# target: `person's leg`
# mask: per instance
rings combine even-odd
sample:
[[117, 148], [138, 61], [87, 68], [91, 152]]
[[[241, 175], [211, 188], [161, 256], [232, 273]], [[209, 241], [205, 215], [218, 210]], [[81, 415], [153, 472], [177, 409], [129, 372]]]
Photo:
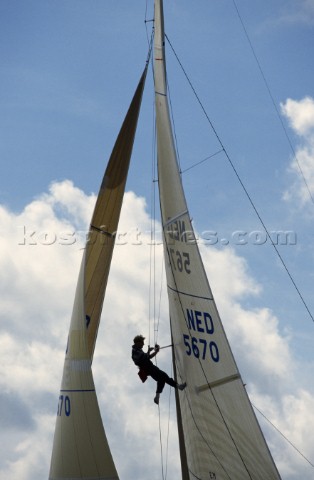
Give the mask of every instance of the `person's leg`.
[[163, 373], [163, 377], [165, 382], [166, 383], [172, 387], [176, 388], [177, 386], [177, 384], [174, 379], [170, 378], [165, 372], [161, 372]]
[[160, 394], [161, 393], [162, 393], [164, 386], [166, 382], [166, 379], [163, 371], [162, 371], [157, 367], [153, 366], [155, 367], [150, 371], [150, 375], [157, 383], [156, 393]]
[[166, 383], [174, 388], [178, 388], [181, 390], [185, 389], [186, 384], [178, 385], [175, 381], [175, 380], [171, 378], [163, 371], [158, 368], [159, 367], [154, 366], [154, 367], [149, 373], [152, 378], [157, 382], [156, 395], [154, 399], [155, 404], [159, 404], [159, 398], [161, 393], [162, 393], [165, 383]]

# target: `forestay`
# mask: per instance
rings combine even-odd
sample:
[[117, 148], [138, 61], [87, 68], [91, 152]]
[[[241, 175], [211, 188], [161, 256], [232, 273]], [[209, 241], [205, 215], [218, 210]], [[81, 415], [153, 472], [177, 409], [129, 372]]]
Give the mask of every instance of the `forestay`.
[[155, 57], [154, 72], [155, 76], [158, 174], [165, 252], [165, 257], [171, 325], [174, 347], [175, 370], [180, 382], [187, 381], [187, 388], [178, 394], [179, 402], [178, 422], [183, 422], [178, 427], [182, 453], [186, 452], [186, 462], [182, 462], [182, 475], [184, 479], [276, 480], [280, 478], [252, 408], [229, 345], [208, 283], [191, 223], [184, 194], [176, 156], [170, 120], [167, 94], [164, 42], [163, 7], [161, 0], [155, 0]]

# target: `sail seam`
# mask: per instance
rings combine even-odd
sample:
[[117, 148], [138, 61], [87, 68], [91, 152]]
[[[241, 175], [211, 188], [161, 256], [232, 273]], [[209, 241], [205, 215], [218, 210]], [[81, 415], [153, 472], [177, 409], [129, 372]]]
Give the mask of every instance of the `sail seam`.
[[91, 230], [94, 230], [100, 233], [111, 237], [115, 236], [115, 233], [117, 232], [112, 233], [108, 231], [102, 229], [91, 224], [90, 226]]
[[183, 295], [188, 296], [195, 298], [197, 298], [205, 300], [213, 300], [213, 298], [211, 297], [206, 297], [193, 294], [186, 292], [179, 291], [179, 290], [174, 288], [169, 285], [167, 285], [169, 289], [176, 293]]

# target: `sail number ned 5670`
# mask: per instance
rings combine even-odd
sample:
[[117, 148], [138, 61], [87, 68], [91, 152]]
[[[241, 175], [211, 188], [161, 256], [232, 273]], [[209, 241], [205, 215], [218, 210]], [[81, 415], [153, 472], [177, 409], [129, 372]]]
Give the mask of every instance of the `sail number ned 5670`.
[[[186, 309], [187, 318], [187, 325], [190, 331], [190, 334], [183, 334], [183, 341], [186, 348], [186, 354], [189, 356], [194, 355], [194, 357], [204, 360], [207, 358], [215, 362], [219, 362], [219, 350], [217, 345], [209, 336], [214, 334], [214, 325], [212, 317], [209, 313], [190, 309]], [[193, 336], [192, 330], [193, 331], [201, 333], [201, 337]]]

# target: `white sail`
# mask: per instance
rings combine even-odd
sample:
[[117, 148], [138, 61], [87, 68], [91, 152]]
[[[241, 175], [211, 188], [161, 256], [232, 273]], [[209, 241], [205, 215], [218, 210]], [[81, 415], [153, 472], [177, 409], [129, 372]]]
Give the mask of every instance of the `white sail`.
[[84, 254], [77, 287], [69, 335], [58, 407], [53, 449], [50, 471], [49, 480], [72, 479], [94, 479], [119, 480], [108, 444], [102, 422], [95, 390], [91, 368], [91, 361], [88, 346], [86, 331], [86, 322], [84, 300], [85, 254]]
[[112, 152], [101, 186], [92, 218], [89, 237], [82, 260], [71, 321], [59, 400], [50, 471], [49, 480], [118, 480], [118, 475], [109, 448], [99, 409], [92, 373], [91, 366], [114, 245], [131, 154], [147, 69], [146, 66], [131, 103]]
[[194, 479], [241, 480], [247, 479], [262, 480], [274, 480], [280, 478], [254, 413], [227, 340], [207, 279], [194, 235], [184, 194], [175, 151], [168, 106], [164, 43], [163, 9], [162, 0], [155, 0], [155, 55], [154, 66], [156, 101], [157, 146], [158, 158], [158, 176], [165, 251], [165, 257], [171, 326], [174, 346], [175, 371], [180, 382], [187, 381], [187, 387], [183, 392], [179, 392], [179, 426], [180, 448], [183, 458], [182, 478], [190, 480]]
[[93, 356], [104, 298], [115, 240], [128, 172], [137, 123], [147, 71], [147, 65], [140, 80], [110, 157], [102, 182], [91, 221], [89, 236], [86, 248], [85, 291], [84, 289], [86, 317], [88, 326], [87, 332], [89, 353]]

